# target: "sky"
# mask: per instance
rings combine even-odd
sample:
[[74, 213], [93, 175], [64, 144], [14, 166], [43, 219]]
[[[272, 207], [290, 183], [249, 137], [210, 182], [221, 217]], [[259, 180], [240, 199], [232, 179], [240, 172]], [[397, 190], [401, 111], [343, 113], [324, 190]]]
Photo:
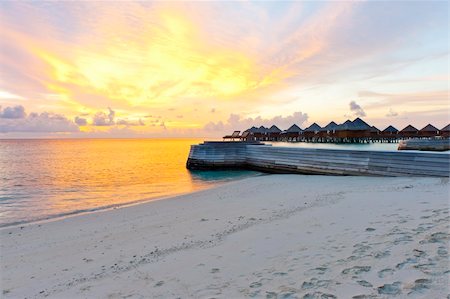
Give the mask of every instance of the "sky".
[[43, 2], [0, 2], [0, 138], [41, 137], [219, 137], [234, 130], [244, 130], [254, 125], [276, 125], [285, 130], [294, 123], [303, 128], [315, 122], [322, 126], [333, 120], [338, 123], [359, 117], [381, 129], [391, 124], [401, 129], [410, 123], [419, 129], [430, 123], [441, 129], [450, 122], [449, 81], [449, 5], [447, 1], [385, 1], [207, 2]]

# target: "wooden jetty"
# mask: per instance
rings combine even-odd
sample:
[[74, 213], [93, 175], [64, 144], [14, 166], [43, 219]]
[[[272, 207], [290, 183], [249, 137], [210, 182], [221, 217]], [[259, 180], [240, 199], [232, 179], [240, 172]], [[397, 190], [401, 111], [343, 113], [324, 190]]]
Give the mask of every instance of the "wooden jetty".
[[278, 147], [256, 142], [206, 142], [193, 146], [192, 144], [186, 166], [189, 169], [250, 169], [273, 173], [291, 173], [337, 175], [391, 176], [450, 177], [450, 155], [441, 153], [398, 152], [378, 151], [339, 150], [331, 149], [312, 149], [292, 147]]

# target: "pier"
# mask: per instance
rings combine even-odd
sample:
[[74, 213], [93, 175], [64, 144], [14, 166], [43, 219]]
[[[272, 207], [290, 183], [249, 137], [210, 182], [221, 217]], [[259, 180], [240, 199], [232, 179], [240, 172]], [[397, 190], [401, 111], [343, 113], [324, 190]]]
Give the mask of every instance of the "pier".
[[220, 142], [207, 141], [197, 145], [192, 145], [186, 165], [188, 169], [249, 169], [272, 173], [292, 173], [307, 174], [340, 175], [389, 176], [450, 177], [450, 154], [445, 154], [422, 152], [365, 151], [353, 150], [317, 149], [289, 147], [279, 147], [257, 142]]

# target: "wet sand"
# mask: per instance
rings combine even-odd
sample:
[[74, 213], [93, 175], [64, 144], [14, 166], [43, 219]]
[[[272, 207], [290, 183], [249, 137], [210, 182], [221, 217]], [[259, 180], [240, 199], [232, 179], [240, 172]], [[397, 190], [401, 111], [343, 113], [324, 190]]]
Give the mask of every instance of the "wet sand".
[[246, 179], [195, 193], [118, 209], [76, 216], [51, 222], [31, 224], [1, 229], [1, 279], [2, 297], [7, 298], [241, 298], [384, 298], [388, 297], [445, 298], [449, 296], [449, 179], [415, 178], [333, 177], [289, 175], [269, 175]]

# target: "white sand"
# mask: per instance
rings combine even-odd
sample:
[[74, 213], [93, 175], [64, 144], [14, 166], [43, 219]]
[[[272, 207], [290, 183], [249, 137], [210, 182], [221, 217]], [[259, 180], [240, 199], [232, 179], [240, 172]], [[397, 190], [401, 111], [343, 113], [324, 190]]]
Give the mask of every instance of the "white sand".
[[391, 296], [419, 298], [448, 298], [449, 290], [449, 179], [408, 178], [331, 177], [290, 175], [271, 175], [246, 179], [196, 193], [119, 209], [78, 216], [46, 223], [1, 229], [1, 285], [4, 298], [178, 298], [230, 298], [253, 297], [286, 298], [383, 298]]

